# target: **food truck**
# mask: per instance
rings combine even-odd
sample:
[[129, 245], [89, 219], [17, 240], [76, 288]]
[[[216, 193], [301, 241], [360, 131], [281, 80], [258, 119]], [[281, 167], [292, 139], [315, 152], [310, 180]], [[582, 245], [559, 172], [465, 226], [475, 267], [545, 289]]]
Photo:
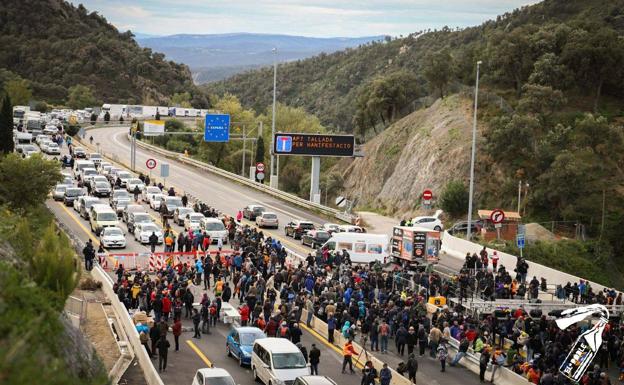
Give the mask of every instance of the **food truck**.
[[409, 264], [437, 264], [439, 260], [439, 253], [441, 246], [441, 232], [421, 227], [394, 226], [391, 242], [391, 255], [396, 263], [401, 263], [406, 262]]

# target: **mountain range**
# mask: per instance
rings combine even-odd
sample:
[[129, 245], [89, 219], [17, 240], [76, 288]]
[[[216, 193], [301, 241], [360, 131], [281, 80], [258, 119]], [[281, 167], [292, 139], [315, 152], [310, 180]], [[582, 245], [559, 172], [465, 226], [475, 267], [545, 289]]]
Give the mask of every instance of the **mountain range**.
[[[190, 67], [196, 83], [203, 83], [224, 79], [232, 75], [251, 69], [271, 64], [276, 59], [280, 62], [288, 62], [306, 58], [323, 53], [330, 53], [348, 48], [356, 47], [374, 41], [384, 40], [385, 36], [349, 37], [337, 37], [325, 38], [269, 34], [243, 33], [217, 34], [179, 34], [167, 36], [151, 36], [135, 32], [135, 39], [142, 46], [165, 54], [168, 59], [185, 64]], [[272, 52], [273, 48], [277, 48], [277, 56]]]

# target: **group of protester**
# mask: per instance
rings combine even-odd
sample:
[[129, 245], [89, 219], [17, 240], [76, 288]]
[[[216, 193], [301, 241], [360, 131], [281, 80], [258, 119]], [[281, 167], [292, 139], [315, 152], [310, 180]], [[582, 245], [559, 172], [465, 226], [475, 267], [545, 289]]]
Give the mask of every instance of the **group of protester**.
[[[230, 238], [232, 253], [206, 254], [193, 263], [165, 267], [154, 275], [126, 272], [120, 265], [114, 290], [128, 309], [137, 309], [154, 314], [154, 327], [140, 330], [141, 340], [152, 355], [159, 354], [161, 370], [165, 370], [168, 346], [167, 335], [171, 321], [177, 351], [182, 317], [192, 320], [195, 338], [199, 338], [218, 322], [222, 303], [238, 298], [242, 325], [258, 326], [269, 336], [287, 338], [297, 345], [317, 374], [320, 352], [314, 345], [309, 352], [301, 343], [301, 322], [310, 327], [313, 315], [327, 323], [328, 342], [334, 343], [338, 332], [346, 342], [343, 347], [343, 373], [349, 368], [352, 373], [353, 342], [359, 338], [360, 345], [382, 354], [388, 353], [391, 339], [398, 355], [407, 358], [395, 369], [415, 383], [419, 357], [427, 355], [439, 361], [441, 373], [458, 364], [470, 351], [478, 357], [481, 369], [480, 378], [484, 382], [486, 371], [491, 370], [491, 381], [499, 368], [504, 366], [526, 377], [530, 383], [547, 385], [567, 383], [557, 370], [575, 340], [589, 325], [578, 325], [561, 331], [550, 316], [527, 312], [521, 307], [510, 312], [474, 315], [459, 303], [454, 307], [438, 307], [433, 313], [427, 304], [430, 297], [466, 297], [470, 291], [478, 290], [487, 298], [536, 298], [540, 290], [545, 290], [545, 282], [533, 277], [524, 292], [522, 287], [527, 284], [528, 263], [520, 258], [513, 275], [493, 260], [485, 248], [480, 255], [468, 255], [461, 271], [449, 280], [432, 271], [416, 271], [408, 274], [402, 267], [380, 264], [352, 265], [347, 251], [316, 250], [301, 261], [290, 259], [280, 242], [251, 227], [232, 223]], [[583, 385], [606, 385], [609, 378], [607, 368], [615, 366], [624, 370], [624, 332], [615, 321], [605, 331], [596, 366], [583, 377]], [[582, 281], [564, 288], [566, 296], [580, 303], [621, 303], [621, 296], [612, 291], [594, 293], [589, 284]], [[391, 373], [387, 366], [378, 372], [367, 362], [361, 383], [372, 384], [377, 377], [385, 385], [389, 384]], [[449, 353], [449, 342], [458, 340], [459, 352], [452, 357]], [[201, 300], [195, 301], [192, 286], [204, 287]], [[193, 302], [200, 302], [200, 310], [193, 308]], [[306, 320], [302, 318], [304, 308], [307, 312]]]

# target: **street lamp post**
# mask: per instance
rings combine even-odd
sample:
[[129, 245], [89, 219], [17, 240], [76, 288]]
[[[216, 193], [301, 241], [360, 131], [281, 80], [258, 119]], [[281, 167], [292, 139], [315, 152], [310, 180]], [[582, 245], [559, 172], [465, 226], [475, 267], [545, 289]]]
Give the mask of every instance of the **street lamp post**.
[[277, 62], [277, 48], [273, 48], [274, 60], [274, 68], [273, 91], [272, 121], [271, 140], [271, 144], [270, 155], [271, 153], [270, 162], [270, 186], [278, 189], [278, 185], [275, 177], [274, 164], [274, 157], [275, 159], [274, 148], [275, 127], [276, 119], [276, 84]]
[[478, 95], [479, 79], [479, 72], [482, 61], [477, 61], [476, 80], [475, 85], [474, 108], [473, 120], [472, 143], [471, 156], [470, 171], [469, 194], [469, 199], [467, 221], [467, 230], [466, 239], [470, 241], [471, 235], [471, 219], [473, 207], [474, 179], [474, 168], [475, 162], [476, 142], [477, 120]]

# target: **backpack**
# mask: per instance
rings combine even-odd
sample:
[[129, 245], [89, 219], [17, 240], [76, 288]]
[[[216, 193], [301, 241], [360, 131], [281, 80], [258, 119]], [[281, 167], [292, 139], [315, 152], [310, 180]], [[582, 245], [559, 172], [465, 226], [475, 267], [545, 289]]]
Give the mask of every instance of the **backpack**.
[[280, 336], [285, 338], [286, 336], [287, 338], [288, 328], [286, 327], [281, 327], [280, 330]]

